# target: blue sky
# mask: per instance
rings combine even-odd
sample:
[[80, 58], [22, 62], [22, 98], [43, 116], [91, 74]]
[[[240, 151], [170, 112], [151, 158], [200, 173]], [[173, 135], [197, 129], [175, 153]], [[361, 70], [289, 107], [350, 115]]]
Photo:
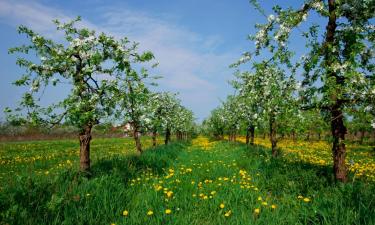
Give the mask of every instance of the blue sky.
[[[84, 1], [68, 0], [63, 1], [57, 0], [0, 0], [0, 74], [2, 81], [0, 85], [0, 120], [4, 120], [3, 109], [8, 106], [15, 107], [20, 98], [23, 89], [10, 85], [13, 81], [22, 75], [23, 70], [17, 67], [15, 63], [15, 56], [6, 54], [9, 48], [26, 42], [24, 38], [17, 33], [16, 29], [18, 25], [22, 24], [30, 27], [36, 31], [51, 38], [60, 38], [51, 20], [57, 18], [66, 21], [79, 15], [83, 17], [83, 24], [91, 28], [109, 33], [117, 37], [127, 36], [130, 40], [140, 42], [140, 50], [151, 50], [160, 64], [153, 73], [164, 76], [159, 81], [159, 90], [179, 92], [183, 104], [193, 110], [199, 121], [208, 116], [210, 111], [220, 104], [220, 99], [224, 99], [229, 94], [234, 92], [228, 83], [233, 77], [233, 70], [227, 66], [239, 59], [242, 52], [253, 48], [254, 44], [246, 40], [247, 34], [254, 34], [254, 24], [263, 22], [267, 20], [255, 10], [247, 0], [191, 0], [187, 1], [177, 0], [115, 0], [111, 1], [91, 0]], [[66, 94], [68, 88], [61, 87], [55, 90], [50, 90], [48, 95], [44, 96], [44, 102], [48, 103], [56, 101]], [[297, 6], [302, 2], [297, 0], [289, 1], [275, 1], [267, 0], [262, 3], [267, 12], [271, 12], [271, 7], [276, 4]], [[299, 46], [300, 42], [293, 45]]]

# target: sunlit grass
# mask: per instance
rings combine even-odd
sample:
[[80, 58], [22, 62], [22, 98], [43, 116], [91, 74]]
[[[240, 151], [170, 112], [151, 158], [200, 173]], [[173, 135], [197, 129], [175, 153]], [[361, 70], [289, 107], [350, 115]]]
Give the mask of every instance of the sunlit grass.
[[[98, 139], [93, 144], [92, 155], [94, 159], [92, 165], [92, 177], [88, 179], [77, 174], [78, 159], [76, 141], [53, 141], [22, 143], [2, 143], [2, 160], [7, 160], [18, 155], [26, 161], [16, 160], [0, 166], [6, 175], [0, 195], [0, 221], [11, 224], [371, 224], [375, 223], [375, 215], [373, 197], [375, 184], [360, 180], [344, 185], [333, 182], [330, 166], [289, 160], [285, 157], [273, 159], [268, 148], [257, 147], [249, 148], [243, 144], [223, 141], [213, 141], [203, 137], [199, 137], [189, 142], [175, 142], [168, 146], [151, 147], [140, 157], [134, 155], [133, 139]], [[42, 173], [31, 171], [43, 164]], [[13, 173], [6, 174], [5, 168], [13, 168]], [[43, 158], [32, 161], [25, 160], [38, 156]], [[13, 147], [27, 145], [26, 149]], [[56, 163], [64, 163], [60, 168]]]

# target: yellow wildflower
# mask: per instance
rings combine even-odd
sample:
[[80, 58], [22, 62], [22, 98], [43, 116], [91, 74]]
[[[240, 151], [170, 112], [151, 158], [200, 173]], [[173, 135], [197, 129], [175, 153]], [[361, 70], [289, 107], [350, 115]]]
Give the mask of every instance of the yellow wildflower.
[[310, 202], [311, 200], [310, 199], [306, 197], [306, 198], [303, 199], [304, 202]]

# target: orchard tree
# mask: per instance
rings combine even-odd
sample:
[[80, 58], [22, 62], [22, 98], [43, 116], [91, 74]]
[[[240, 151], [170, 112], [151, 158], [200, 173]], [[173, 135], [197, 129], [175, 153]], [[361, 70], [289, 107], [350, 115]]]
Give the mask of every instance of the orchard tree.
[[[302, 59], [304, 81], [303, 84], [306, 89], [304, 97], [305, 101], [304, 107], [316, 107], [327, 112], [329, 116], [333, 143], [332, 150], [334, 166], [333, 167], [336, 180], [347, 182], [347, 168], [345, 162], [346, 151], [345, 142], [345, 135], [347, 131], [344, 122], [346, 109], [355, 106], [358, 102], [363, 101], [365, 96], [372, 92], [370, 82], [374, 76], [374, 66], [373, 62], [375, 31], [372, 21], [374, 17], [375, 5], [372, 0], [357, 1], [353, 0], [306, 0], [300, 9], [282, 9], [279, 5], [273, 8], [277, 16], [269, 15], [267, 24], [257, 25], [258, 31], [255, 39], [257, 50], [264, 48], [273, 48], [273, 43], [277, 43], [278, 47], [272, 51], [274, 57], [284, 56], [284, 61], [290, 61], [284, 53], [288, 47], [288, 42], [293, 30], [297, 28], [306, 20], [313, 11], [319, 16], [326, 19], [326, 26], [322, 27], [316, 24], [312, 25], [303, 35], [307, 38], [306, 46], [309, 51]], [[255, 6], [259, 6], [256, 0], [252, 0]], [[318, 38], [324, 32], [324, 39]]]
[[226, 101], [222, 103], [223, 113], [225, 128], [228, 132], [229, 137], [229, 141], [236, 141], [236, 137], [238, 132], [240, 128], [240, 116], [238, 104], [239, 103], [238, 98], [238, 97], [233, 95], [229, 95], [226, 100]]
[[158, 133], [162, 128], [162, 111], [163, 113], [162, 106], [162, 101], [161, 93], [152, 93], [148, 100], [147, 109], [147, 113], [149, 120], [147, 127], [152, 133], [152, 141], [154, 148], [157, 144], [157, 137]]
[[174, 94], [167, 92], [163, 92], [156, 96], [158, 103], [159, 101], [158, 107], [156, 110], [157, 112], [160, 116], [161, 121], [160, 122], [161, 126], [165, 133], [165, 139], [164, 141], [166, 146], [169, 142], [170, 142], [172, 129], [173, 129], [176, 124], [177, 120], [176, 118], [178, 115], [177, 116], [177, 111], [180, 106], [180, 101], [181, 100], [177, 99], [176, 94]]
[[[136, 53], [138, 44], [136, 43], [131, 44], [126, 37], [115, 44], [119, 46], [115, 54], [115, 65], [116, 79], [118, 83], [116, 94], [116, 98], [119, 104], [117, 115], [123, 119], [125, 123], [129, 123], [131, 125], [136, 146], [137, 151], [140, 155], [142, 153], [142, 149], [140, 137], [141, 129], [145, 130], [146, 126], [150, 119], [148, 118], [147, 107], [151, 93], [145, 82], [150, 79], [154, 79], [158, 77], [150, 77], [146, 68], [142, 67], [138, 73], [135, 68], [138, 64], [150, 61], [154, 58], [153, 54], [150, 52], [145, 52], [141, 54]], [[156, 85], [152, 81], [150, 84]], [[137, 65], [135, 67], [131, 64]]]
[[225, 125], [224, 121], [225, 121], [224, 117], [223, 108], [219, 107], [213, 110], [212, 110], [210, 115], [209, 118], [204, 121], [203, 120], [203, 124], [206, 128], [209, 134], [213, 134], [215, 138], [219, 139], [223, 139], [224, 135]]
[[179, 106], [177, 110], [175, 126], [174, 125], [174, 129], [176, 132], [176, 136], [178, 140], [186, 140], [188, 136], [188, 134], [193, 132], [195, 126], [194, 123], [194, 115], [192, 111], [182, 106]]
[[[87, 173], [90, 168], [90, 142], [92, 138], [91, 131], [92, 127], [99, 123], [101, 119], [113, 113], [115, 102], [112, 94], [117, 85], [115, 79], [111, 79], [113, 68], [107, 67], [108, 62], [114, 62], [113, 58], [118, 47], [114, 38], [102, 33], [98, 35], [92, 30], [85, 28], [76, 28], [75, 23], [81, 19], [79, 18], [67, 23], [61, 23], [57, 20], [54, 21], [58, 30], [64, 33], [64, 41], [60, 43], [42, 36], [24, 26], [20, 26], [18, 30], [20, 34], [25, 34], [30, 41], [29, 45], [24, 45], [10, 49], [9, 53], [22, 53], [26, 55], [35, 55], [39, 59], [32, 61], [33, 57], [25, 57], [18, 55], [17, 64], [26, 70], [25, 74], [18, 80], [13, 83], [18, 86], [29, 86], [30, 90], [24, 93], [19, 107], [14, 111], [6, 109], [10, 120], [15, 120], [37, 124], [48, 124], [55, 125], [63, 121], [76, 126], [79, 130], [80, 154], [80, 170]], [[46, 107], [40, 106], [40, 98], [47, 87], [54, 87], [62, 83], [68, 83], [72, 86], [69, 94], [61, 101]]]
[[253, 78], [250, 76], [248, 76], [248, 73], [241, 73], [236, 73], [237, 80], [232, 81], [232, 86], [239, 91], [238, 97], [238, 109], [240, 116], [241, 121], [245, 122], [246, 130], [246, 144], [254, 145], [255, 127], [258, 123], [259, 115], [261, 108], [258, 101], [257, 96], [252, 94], [245, 89], [243, 89], [244, 84], [248, 82], [247, 78]]
[[236, 87], [240, 90], [240, 94], [246, 98], [249, 104], [248, 107], [252, 109], [250, 115], [258, 117], [258, 112], [263, 119], [268, 121], [270, 138], [272, 149], [272, 155], [276, 157], [278, 153], [277, 146], [277, 133], [278, 121], [286, 114], [291, 114], [295, 108], [295, 101], [294, 94], [296, 90], [296, 83], [294, 77], [285, 75], [285, 71], [276, 65], [276, 62], [270, 61], [263, 61], [259, 62], [253, 62], [254, 72], [244, 72], [237, 76], [238, 79]]

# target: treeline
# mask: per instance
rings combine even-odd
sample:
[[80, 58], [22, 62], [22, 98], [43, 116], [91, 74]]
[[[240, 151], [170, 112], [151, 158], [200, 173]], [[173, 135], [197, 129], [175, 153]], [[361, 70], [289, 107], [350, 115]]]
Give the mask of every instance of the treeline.
[[[127, 38], [117, 39], [104, 33], [97, 34], [94, 30], [77, 26], [78, 18], [65, 24], [55, 19], [56, 28], [64, 35], [64, 41], [58, 42], [47, 38], [24, 26], [19, 27], [18, 32], [27, 37], [30, 43], [9, 49], [9, 53], [17, 54], [17, 65], [25, 69], [24, 75], [13, 83], [17, 86], [25, 86], [29, 90], [24, 93], [19, 105], [16, 109], [5, 108], [8, 122], [12, 125], [18, 125], [40, 127], [51, 129], [62, 124], [73, 127], [79, 138], [80, 146], [80, 171], [87, 173], [90, 169], [90, 144], [94, 127], [106, 121], [111, 121], [111, 124], [118, 124], [129, 126], [139, 155], [143, 152], [140, 135], [152, 133], [154, 145], [156, 145], [156, 135], [161, 134], [165, 135], [165, 144], [169, 144], [172, 134], [176, 134], [178, 139], [186, 139], [195, 131], [194, 117], [192, 111], [182, 105], [176, 94], [165, 92], [152, 92], [151, 87], [157, 85], [156, 81], [159, 77], [150, 75], [149, 71], [158, 65], [154, 61], [154, 54], [149, 51], [138, 53], [138, 43], [131, 42]], [[42, 106], [41, 99], [45, 94], [46, 88], [52, 89], [58, 86], [67, 84], [71, 87], [70, 92], [60, 101], [47, 106]]]
[[[246, 128], [248, 135], [248, 142], [253, 143], [254, 132], [261, 134], [268, 134], [272, 147], [273, 157], [278, 155], [277, 143], [280, 136], [290, 136], [295, 139], [300, 138], [311, 139], [313, 134], [329, 139], [332, 144], [333, 168], [336, 180], [346, 182], [348, 169], [345, 162], [348, 131], [352, 134], [359, 133], [362, 142], [375, 132], [375, 69], [374, 58], [375, 28], [372, 22], [374, 17], [375, 7], [372, 1], [306, 0], [299, 9], [290, 8], [284, 9], [277, 5], [273, 7], [274, 14], [267, 16], [257, 0], [250, 0], [255, 8], [266, 17], [266, 23], [256, 25], [257, 34], [249, 36], [249, 40], [255, 44], [255, 48], [245, 52], [240, 60], [231, 66], [236, 69], [235, 78], [232, 82], [237, 94], [228, 97], [221, 106], [212, 111], [211, 115], [205, 122], [205, 126], [210, 133], [218, 137], [228, 134], [231, 140], [235, 139], [236, 135]], [[303, 54], [293, 48], [296, 42], [305, 43]], [[324, 25], [315, 24], [311, 14], [325, 21]]]

